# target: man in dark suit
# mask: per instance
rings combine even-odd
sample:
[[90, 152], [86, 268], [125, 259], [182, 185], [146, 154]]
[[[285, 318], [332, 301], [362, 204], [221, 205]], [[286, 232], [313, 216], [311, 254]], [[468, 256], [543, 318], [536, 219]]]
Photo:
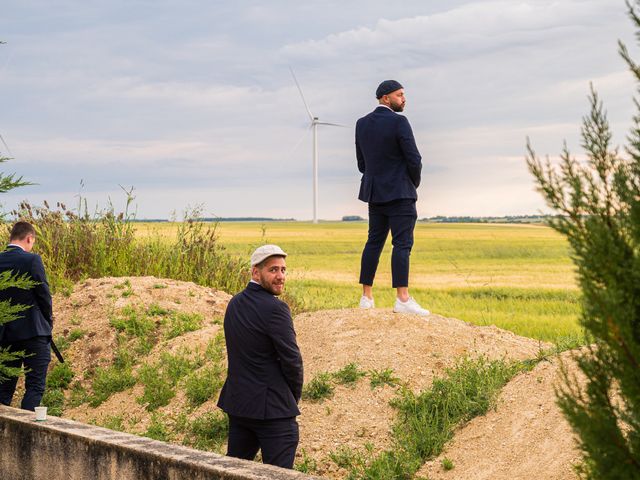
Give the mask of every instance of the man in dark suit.
[[363, 294], [360, 301], [360, 308], [374, 308], [372, 287], [380, 256], [389, 232], [392, 236], [392, 285], [398, 291], [393, 312], [428, 315], [429, 311], [422, 308], [409, 294], [408, 284], [410, 255], [413, 244], [413, 233], [417, 217], [416, 207], [417, 191], [421, 178], [421, 156], [417, 148], [411, 127], [406, 117], [398, 114], [404, 110], [405, 102], [404, 90], [401, 84], [394, 80], [385, 80], [379, 86], [375, 94], [380, 104], [375, 110], [357, 121], [355, 138], [358, 169], [363, 174], [358, 199], [368, 203], [369, 215], [369, 226], [368, 239], [362, 254], [360, 280], [363, 287]]
[[252, 279], [245, 289], [231, 299], [225, 313], [224, 328], [228, 360], [228, 374], [217, 405], [229, 415], [228, 456], [253, 460], [260, 448], [264, 463], [275, 465], [286, 468], [292, 468], [299, 439], [299, 432], [296, 416], [300, 414], [297, 404], [301, 397], [303, 382], [303, 364], [289, 308], [286, 303], [276, 298], [283, 293], [286, 275], [285, 252], [276, 245], [265, 245], [255, 250], [251, 258]]
[[[11, 271], [13, 275], [25, 275], [37, 284], [29, 289], [10, 288], [0, 291], [0, 301], [8, 301], [12, 304], [18, 304], [28, 307], [17, 315], [17, 319], [0, 326], [0, 348], [6, 348], [13, 352], [24, 352], [24, 357], [7, 363], [7, 366], [18, 368], [24, 365], [26, 371], [25, 378], [26, 391], [21, 403], [21, 409], [32, 410], [40, 404], [45, 388], [47, 370], [51, 357], [52, 313], [52, 300], [42, 260], [39, 255], [31, 253], [36, 237], [35, 228], [27, 222], [19, 221], [12, 228], [7, 249], [0, 254], [0, 272]], [[10, 406], [16, 387], [18, 377], [12, 377], [0, 383], [0, 403]]]

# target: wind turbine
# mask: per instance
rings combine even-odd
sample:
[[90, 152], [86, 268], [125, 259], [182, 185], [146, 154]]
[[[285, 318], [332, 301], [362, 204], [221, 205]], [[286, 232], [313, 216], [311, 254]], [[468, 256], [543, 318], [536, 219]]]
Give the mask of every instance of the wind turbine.
[[318, 224], [317, 212], [318, 198], [318, 154], [317, 129], [318, 125], [342, 127], [347, 127], [344, 125], [319, 121], [319, 118], [313, 115], [306, 101], [302, 90], [299, 84], [292, 68], [290, 67], [291, 74], [297, 87], [304, 105], [311, 121], [309, 128], [313, 130], [313, 139], [312, 144], [313, 150], [313, 223]]

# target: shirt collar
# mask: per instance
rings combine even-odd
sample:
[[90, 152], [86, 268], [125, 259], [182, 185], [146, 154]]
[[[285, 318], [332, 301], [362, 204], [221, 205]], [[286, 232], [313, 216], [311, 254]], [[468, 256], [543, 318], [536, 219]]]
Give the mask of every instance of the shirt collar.
[[21, 246], [16, 244], [10, 243], [6, 246], [9, 247], [17, 247], [23, 250], [23, 251], [27, 251]]
[[388, 106], [383, 104], [379, 104], [376, 108], [383, 107], [388, 109], [393, 112], [393, 109], [392, 108]]

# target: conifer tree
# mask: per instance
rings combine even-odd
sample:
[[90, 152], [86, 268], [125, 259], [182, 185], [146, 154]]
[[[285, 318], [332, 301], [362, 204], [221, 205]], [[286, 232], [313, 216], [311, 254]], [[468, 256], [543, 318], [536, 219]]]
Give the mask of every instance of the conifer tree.
[[[640, 103], [634, 102], [638, 111], [634, 117], [628, 146], [622, 152], [611, 144], [612, 135], [602, 103], [592, 85], [590, 96], [590, 113], [582, 119], [582, 143], [587, 159], [581, 162], [572, 157], [565, 144], [558, 168], [539, 159], [528, 142], [527, 163], [547, 204], [557, 212], [550, 225], [567, 237], [577, 269], [577, 279], [582, 292], [582, 311], [580, 320], [590, 345], [574, 356], [585, 379], [584, 383], [565, 372], [565, 381], [558, 393], [558, 403], [577, 436], [584, 459], [578, 469], [584, 479], [640, 479]], [[640, 69], [631, 59], [626, 47], [620, 42], [620, 53], [640, 83]], [[637, 29], [640, 42], [640, 18], [637, 14], [640, 0], [636, 0], [636, 6], [627, 3], [630, 16]]]
[[[0, 273], [0, 290], [4, 290], [10, 288], [22, 288], [27, 289], [32, 287], [35, 284], [26, 277], [13, 277], [9, 271]], [[6, 363], [17, 358], [17, 354], [8, 352], [7, 349], [0, 348], [0, 380], [3, 380], [10, 376], [18, 375], [21, 370], [7, 367]], [[12, 305], [7, 301], [0, 301], [0, 331], [3, 324], [16, 319], [18, 313], [27, 308], [20, 305]], [[16, 178], [15, 174], [5, 174], [0, 172], [0, 194], [22, 186], [29, 185], [21, 176]], [[0, 154], [0, 164], [9, 160], [9, 158], [5, 157]], [[0, 238], [0, 242], [4, 240]]]

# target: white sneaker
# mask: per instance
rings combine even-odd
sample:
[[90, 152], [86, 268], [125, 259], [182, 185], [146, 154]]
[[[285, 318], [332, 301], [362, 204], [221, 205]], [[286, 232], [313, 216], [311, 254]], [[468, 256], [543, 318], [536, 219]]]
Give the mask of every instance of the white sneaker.
[[367, 297], [363, 295], [360, 300], [359, 307], [362, 309], [373, 309], [375, 306], [374, 300]]
[[429, 311], [421, 307], [413, 298], [414, 297], [410, 297], [406, 302], [402, 302], [400, 299], [396, 299], [393, 310], [396, 313], [404, 313], [415, 314], [425, 316], [429, 315], [431, 313]]

